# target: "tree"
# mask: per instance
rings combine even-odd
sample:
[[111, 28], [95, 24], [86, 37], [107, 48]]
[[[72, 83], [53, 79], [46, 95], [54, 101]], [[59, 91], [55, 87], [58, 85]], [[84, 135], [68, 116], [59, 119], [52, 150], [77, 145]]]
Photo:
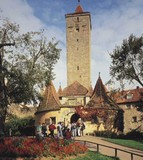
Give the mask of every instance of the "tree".
[[138, 82], [142, 87], [143, 85], [143, 36], [139, 37], [133, 36], [135, 35], [130, 35], [128, 39], [123, 40], [123, 42], [121, 46], [116, 46], [112, 53], [110, 55], [112, 60], [112, 64], [110, 67], [110, 72], [111, 76], [120, 81], [125, 80], [129, 81], [130, 83], [134, 81]]
[[22, 35], [18, 40], [17, 45], [21, 52], [19, 55], [19, 50], [16, 50], [13, 57], [13, 53], [9, 55], [9, 62], [7, 62], [7, 66], [11, 66], [9, 67], [9, 71], [12, 75], [6, 78], [8, 78], [9, 94], [11, 101], [18, 103], [23, 102], [27, 103], [31, 101], [36, 102], [36, 101], [38, 94], [37, 90], [48, 84], [51, 80], [53, 80], [55, 76], [53, 72], [54, 66], [59, 58], [60, 49], [57, 48], [58, 42], [55, 42], [54, 38], [53, 40], [49, 42], [48, 43], [45, 37], [44, 38], [41, 32], [29, 32], [27, 33]]
[[37, 99], [38, 101], [39, 90], [46, 85], [55, 78], [54, 71], [53, 73], [54, 66], [57, 62], [59, 58], [61, 49], [58, 49], [58, 42], [54, 38], [49, 42], [44, 35], [44, 32], [29, 32], [24, 34], [20, 34], [19, 29], [19, 25], [12, 23], [8, 20], [4, 20], [2, 25], [0, 27], [0, 44], [5, 42], [9, 43], [15, 41], [15, 48], [7, 47], [3, 47], [1, 50], [1, 70], [2, 70], [1, 74], [3, 78], [3, 81], [5, 89], [5, 94], [6, 99], [2, 103], [2, 97], [0, 94], [0, 117], [2, 117], [2, 123], [4, 123], [6, 117], [8, 104], [13, 103], [11, 102], [18, 103], [22, 103], [20, 102], [28, 103], [32, 101], [36, 103]]

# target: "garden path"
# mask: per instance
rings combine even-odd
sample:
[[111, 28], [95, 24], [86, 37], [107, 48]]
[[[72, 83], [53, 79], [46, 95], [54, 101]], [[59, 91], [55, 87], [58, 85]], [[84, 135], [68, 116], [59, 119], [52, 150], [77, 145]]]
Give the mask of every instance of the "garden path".
[[[86, 141], [94, 142], [100, 144], [112, 147], [124, 150], [125, 151], [131, 152], [137, 154], [141, 155], [143, 156], [143, 151], [130, 148], [115, 144], [108, 142], [103, 140], [103, 138], [94, 136], [83, 136], [81, 137], [76, 137], [75, 140], [79, 140]], [[101, 146], [99, 148], [99, 152], [105, 155], [111, 156], [115, 156], [115, 150], [113, 149]], [[132, 156], [128, 153], [123, 152], [121, 151], [117, 151], [117, 155], [120, 159], [121, 160], [132, 160], [131, 157]], [[95, 150], [96, 152], [97, 148], [97, 145], [87, 143], [87, 145], [89, 149], [94, 151]], [[134, 160], [143, 160], [143, 157], [136, 156], [134, 154], [133, 159]]]

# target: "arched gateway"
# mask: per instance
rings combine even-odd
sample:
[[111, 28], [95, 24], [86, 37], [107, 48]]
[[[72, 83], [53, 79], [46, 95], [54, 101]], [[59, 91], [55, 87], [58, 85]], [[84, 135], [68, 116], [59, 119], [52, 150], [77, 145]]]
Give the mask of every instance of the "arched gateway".
[[70, 122], [72, 122], [70, 123], [77, 122], [79, 120], [80, 116], [79, 114], [75, 113], [71, 116]]

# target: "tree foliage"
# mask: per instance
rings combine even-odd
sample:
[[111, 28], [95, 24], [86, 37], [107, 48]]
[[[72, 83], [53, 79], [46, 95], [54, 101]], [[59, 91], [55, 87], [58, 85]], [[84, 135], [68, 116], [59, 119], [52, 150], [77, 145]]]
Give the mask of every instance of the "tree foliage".
[[139, 37], [133, 36], [135, 35], [130, 35], [128, 39], [123, 40], [123, 42], [121, 46], [116, 46], [112, 53], [110, 55], [112, 60], [110, 68], [110, 72], [111, 76], [118, 80], [123, 81], [121, 80], [126, 80], [130, 82], [136, 81], [137, 82], [142, 86], [143, 86], [143, 36]]
[[[8, 104], [13, 103], [18, 103], [25, 102], [23, 103], [37, 102], [39, 95], [39, 90], [49, 83], [50, 81], [54, 79], [54, 67], [58, 60], [60, 55], [60, 51], [61, 51], [58, 47], [58, 42], [54, 38], [49, 42], [44, 35], [44, 32], [29, 32], [21, 34], [19, 30], [19, 25], [11, 22], [7, 19], [4, 19], [0, 26], [0, 132], [4, 130], [4, 124], [6, 117]], [[12, 42], [15, 42], [15, 47], [11, 47], [9, 44]]]
[[3, 24], [0, 28], [0, 43], [2, 43], [2, 41], [6, 42], [10, 42], [15, 41], [15, 48], [9, 47], [4, 47], [3, 50], [3, 57], [2, 61], [3, 65], [3, 70], [4, 76], [7, 81], [7, 87], [8, 95], [10, 102], [14, 102], [19, 103], [23, 102], [25, 103], [33, 101], [36, 102], [36, 100], [38, 96], [38, 87], [39, 89], [43, 87], [49, 83], [49, 81], [53, 80], [55, 77], [53, 70], [56, 63], [59, 58], [60, 54], [60, 49], [58, 49], [58, 43], [54, 38], [50, 41], [48, 41], [44, 35], [44, 32], [28, 32], [24, 34], [20, 34], [19, 29], [19, 25], [18, 25], [7, 20], [5, 20]]
[[11, 127], [12, 135], [20, 135], [19, 128], [30, 126], [34, 125], [33, 121], [34, 123], [33, 117], [29, 117], [31, 116], [24, 118], [20, 118], [16, 116], [12, 115], [14, 116], [9, 117], [9, 118], [5, 125], [5, 131], [6, 135], [9, 135], [9, 130]]

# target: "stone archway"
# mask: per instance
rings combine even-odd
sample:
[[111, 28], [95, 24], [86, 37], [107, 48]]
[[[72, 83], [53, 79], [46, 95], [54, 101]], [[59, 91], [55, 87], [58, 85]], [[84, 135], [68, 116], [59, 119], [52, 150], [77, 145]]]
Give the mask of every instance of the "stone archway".
[[80, 116], [79, 114], [75, 113], [71, 116], [70, 121], [71, 123], [76, 122], [79, 120]]

